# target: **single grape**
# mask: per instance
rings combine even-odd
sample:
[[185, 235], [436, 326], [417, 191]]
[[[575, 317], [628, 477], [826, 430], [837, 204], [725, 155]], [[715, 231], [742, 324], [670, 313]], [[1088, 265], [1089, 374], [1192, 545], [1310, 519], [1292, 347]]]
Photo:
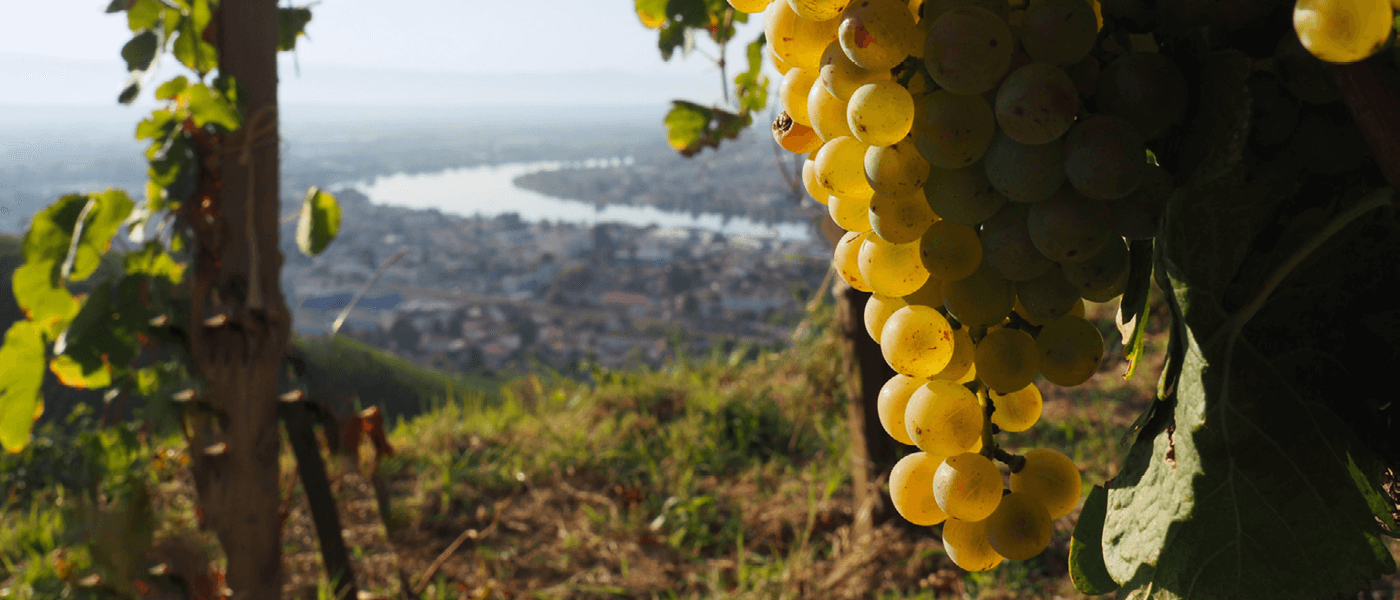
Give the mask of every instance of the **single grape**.
[[833, 261], [836, 269], [846, 283], [855, 289], [866, 292], [873, 291], [861, 276], [858, 262], [859, 250], [864, 240], [873, 233], [867, 232], [848, 232], [838, 241], [833, 252]]
[[1032, 0], [1024, 12], [1018, 32], [1022, 43], [1028, 54], [1037, 61], [1057, 65], [1071, 65], [1088, 55], [1097, 38], [1098, 24], [1092, 5], [1084, 0]]
[[990, 182], [1001, 194], [1014, 201], [1024, 203], [1034, 203], [1048, 199], [1065, 181], [1063, 162], [1063, 143], [1058, 139], [1039, 145], [1027, 145], [1017, 142], [1003, 133], [996, 136], [986, 152], [983, 161]]
[[1010, 432], [1019, 432], [1027, 430], [1037, 422], [1041, 414], [1043, 406], [1043, 398], [1038, 388], [1032, 383], [1016, 391], [1003, 395], [993, 390], [989, 395], [995, 409], [991, 416], [991, 421], [1005, 431]]
[[847, 102], [858, 88], [868, 83], [891, 80], [891, 74], [889, 69], [867, 70], [852, 62], [840, 45], [839, 40], [831, 43], [824, 51], [820, 60], [819, 80], [828, 93], [834, 97]]
[[877, 411], [883, 427], [891, 437], [902, 444], [914, 445], [905, 427], [905, 415], [910, 398], [915, 391], [928, 382], [924, 379], [913, 378], [897, 373], [883, 385], [877, 397]]
[[950, 10], [963, 6], [976, 6], [990, 11], [997, 15], [1004, 22], [1008, 20], [1011, 12], [1010, 3], [1004, 0], [924, 0], [923, 5], [923, 19], [931, 21], [935, 20]]
[[862, 200], [868, 202], [874, 193], [864, 175], [864, 155], [868, 146], [853, 137], [843, 136], [828, 141], [816, 154], [817, 181], [833, 195], [846, 199]]
[[1070, 513], [1078, 503], [1082, 492], [1082, 479], [1078, 468], [1072, 460], [1056, 450], [1044, 448], [1035, 448], [1023, 454], [1026, 462], [1022, 469], [1010, 476], [1010, 487], [1013, 493], [1022, 492], [1039, 501], [1047, 510], [1052, 519], [1060, 518]]
[[916, 291], [903, 297], [906, 303], [913, 305], [919, 305], [937, 309], [942, 307], [944, 303], [944, 299], [942, 295], [942, 282], [931, 275], [929, 280]]
[[813, 129], [796, 122], [784, 111], [779, 114], [772, 126], [772, 131], [774, 138], [784, 149], [797, 154], [804, 154], [817, 151], [822, 145], [822, 140]]
[[908, 136], [892, 145], [886, 146], [872, 146], [868, 149], [864, 158], [865, 173], [868, 181], [876, 193], [888, 196], [904, 196], [912, 194], [921, 194], [929, 172], [929, 165], [918, 152], [912, 137]]
[[1068, 315], [1044, 325], [1035, 339], [1040, 353], [1039, 368], [1045, 379], [1060, 386], [1073, 387], [1085, 382], [1097, 371], [1103, 357], [1104, 348], [1102, 335], [1094, 325], [1083, 318]]
[[1028, 232], [1037, 249], [1045, 256], [1057, 262], [1076, 262], [1089, 259], [1103, 247], [1112, 236], [1108, 231], [1107, 213], [1103, 202], [1085, 197], [1068, 186], [1063, 186], [1050, 200], [1030, 206], [1027, 212], [1027, 222]]
[[982, 164], [976, 163], [970, 166], [958, 169], [944, 169], [930, 166], [924, 192], [928, 203], [938, 217], [951, 222], [964, 225], [975, 226], [998, 212], [1007, 202], [1006, 197], [1001, 195], [989, 182]]
[[942, 280], [956, 280], [964, 278], [972, 274], [982, 262], [983, 248], [975, 230], [971, 227], [944, 220], [933, 223], [928, 227], [921, 238], [920, 253], [923, 264], [932, 277]]
[[[1042, 326], [1050, 321], [1035, 318], [1023, 305], [1018, 296], [1013, 309], [1022, 319], [1035, 326]], [[1081, 298], [1070, 310], [1067, 315], [1083, 318], [1085, 317], [1085, 303]]]
[[1174, 191], [1173, 177], [1169, 171], [1157, 165], [1148, 165], [1144, 171], [1142, 184], [1131, 194], [1119, 200], [1104, 203], [1109, 231], [1115, 235], [1132, 239], [1145, 239], [1155, 237], [1160, 228], [1160, 224], [1166, 205]]
[[1141, 181], [1146, 162], [1145, 147], [1142, 136], [1130, 122], [1120, 117], [1109, 115], [1096, 115], [1077, 122], [1065, 137], [1064, 162], [1067, 179], [1078, 191], [1088, 197], [1106, 200], [1123, 198], [1137, 188]]
[[809, 91], [808, 102], [808, 116], [812, 123], [812, 127], [823, 141], [829, 142], [840, 137], [851, 137], [852, 133], [849, 129], [846, 117], [847, 102], [830, 95], [824, 86], [813, 85]]
[[1130, 122], [1146, 140], [1158, 139], [1184, 115], [1189, 99], [1187, 82], [1183, 73], [1169, 57], [1155, 52], [1134, 52], [1114, 60], [1103, 72], [1098, 84], [1096, 98], [1099, 111], [1118, 116]]
[[944, 89], [928, 94], [916, 103], [916, 111], [912, 131], [919, 152], [932, 166], [947, 169], [961, 168], [974, 164], [984, 155], [994, 136], [996, 125], [995, 114], [985, 99], [980, 96], [956, 95]]
[[928, 205], [922, 193], [917, 191], [903, 196], [887, 196], [876, 192], [870, 203], [869, 221], [877, 236], [891, 243], [900, 244], [918, 241], [924, 233], [935, 220], [936, 216]]
[[841, 14], [847, 4], [847, 0], [787, 0], [793, 11], [803, 18], [814, 21], [824, 21], [835, 18]]
[[827, 202], [828, 213], [832, 220], [844, 230], [858, 232], [870, 231], [872, 227], [869, 217], [870, 200], [859, 197], [847, 198], [841, 196], [831, 195]]
[[980, 380], [994, 391], [1009, 392], [1021, 389], [1031, 384], [1038, 370], [1038, 351], [1034, 338], [1025, 332], [1014, 329], [998, 328], [987, 333], [977, 345], [975, 358]]
[[1386, 0], [1297, 0], [1293, 14], [1294, 29], [1303, 46], [1314, 55], [1323, 60], [1334, 63], [1350, 63], [1364, 59], [1380, 51], [1390, 36], [1394, 20], [1394, 10]]
[[1027, 222], [1028, 206], [1021, 204], [1009, 203], [983, 223], [980, 234], [984, 251], [983, 259], [1003, 277], [1013, 281], [1023, 281], [1033, 279], [1042, 274], [1053, 265], [1053, 261], [1043, 255], [1032, 241]]
[[785, 61], [774, 52], [770, 44], [767, 51], [770, 60], [780, 75], [784, 75], [794, 67], [792, 65]]
[[899, 244], [891, 243], [873, 234], [865, 240], [859, 252], [858, 264], [863, 278], [874, 291], [883, 295], [901, 297], [918, 290], [930, 276], [920, 260], [918, 242]]
[[995, 88], [1009, 68], [1015, 43], [1007, 23], [993, 12], [978, 6], [966, 5], [950, 9], [938, 17], [930, 26], [924, 50], [925, 69], [939, 86], [952, 93], [966, 95], [981, 94]]
[[988, 543], [997, 554], [1012, 560], [1025, 560], [1040, 554], [1047, 548], [1052, 534], [1052, 520], [1045, 506], [1036, 499], [1025, 493], [1013, 492], [1002, 497], [997, 509], [986, 519], [985, 529]]
[[1036, 62], [1020, 67], [1007, 76], [997, 92], [995, 103], [996, 118], [1004, 134], [1021, 143], [1035, 145], [1048, 143], [1064, 135], [1073, 123], [1079, 106], [1078, 94], [1074, 83], [1064, 70], [1049, 64]]
[[764, 11], [772, 0], [728, 0], [729, 5], [737, 11], [750, 14], [759, 13]]
[[853, 93], [848, 103], [847, 114], [848, 125], [857, 139], [872, 146], [888, 146], [896, 143], [910, 134], [914, 113], [914, 102], [909, 92], [896, 81], [880, 81], [863, 85]]
[[938, 506], [932, 494], [932, 482], [933, 476], [944, 457], [930, 455], [925, 452], [916, 452], [904, 457], [892, 468], [889, 479], [889, 487], [892, 503], [901, 516], [911, 523], [917, 525], [935, 525], [946, 520], [947, 516]]
[[[906, 408], [905, 425], [910, 438], [922, 450], [937, 455], [954, 455], [966, 452], [980, 439], [984, 423], [982, 410], [974, 395], [964, 386], [945, 380], [932, 380], [914, 391]], [[1000, 488], [1000, 474], [993, 468], [997, 481], [997, 487]], [[939, 501], [940, 507], [946, 508], [945, 502]]]
[[810, 157], [804, 161], [803, 166], [802, 175], [804, 188], [810, 197], [820, 204], [826, 205], [831, 193], [819, 184], [816, 177], [816, 165], [814, 157]]
[[890, 69], [901, 62], [912, 53], [916, 35], [915, 22], [904, 0], [859, 0], [848, 5], [840, 17], [838, 36], [842, 48], [855, 64], [867, 70]]
[[1014, 304], [1015, 297], [1012, 283], [1004, 278], [985, 261], [968, 277], [954, 281], [945, 281], [943, 289], [945, 300], [945, 306], [949, 313], [961, 323], [970, 327], [988, 326], [998, 324], [1009, 315]]
[[1062, 268], [1066, 281], [1074, 287], [1080, 297], [1095, 302], [1107, 302], [1121, 295], [1125, 289], [1130, 269], [1130, 254], [1127, 244], [1121, 240], [1108, 240], [1106, 246], [1088, 260], [1076, 263], [1064, 263]]
[[[968, 327], [961, 327], [953, 331], [954, 341], [954, 350], [949, 362], [945, 368], [934, 375], [931, 379], [946, 380], [961, 384], [973, 379], [967, 376], [973, 369], [976, 351], [976, 345], [971, 339]], [[979, 447], [969, 451], [979, 451]]]
[[883, 357], [895, 372], [918, 378], [928, 378], [942, 370], [952, 357], [954, 341], [951, 328], [946, 319], [936, 309], [926, 306], [912, 304], [897, 310], [890, 315], [881, 334], [882, 341], [880, 345]]
[[943, 525], [942, 540], [945, 551], [955, 564], [966, 571], [977, 572], [990, 570], [1000, 564], [1005, 558], [997, 554], [988, 541], [985, 529], [986, 525], [984, 521], [971, 522], [950, 518]]
[[898, 309], [908, 305], [901, 297], [889, 297], [877, 293], [868, 298], [862, 315], [867, 332], [876, 343], [880, 343], [880, 333], [889, 316]]
[[[1080, 289], [1066, 278], [1061, 265], [1053, 265], [1038, 277], [1027, 281], [1016, 282], [1016, 291], [1018, 299], [1030, 318], [1038, 322], [1050, 322], [1068, 314], [1081, 300]], [[1093, 261], [1083, 263], [1067, 264], [1063, 266], [1075, 266]]]
[[823, 21], [814, 21], [801, 17], [794, 11], [789, 3], [774, 1], [768, 7], [765, 13], [765, 36], [774, 53], [787, 63], [793, 67], [815, 69], [819, 67], [819, 59], [826, 45], [836, 39], [839, 20], [835, 18]]
[[990, 459], [979, 454], [965, 452], [948, 457], [938, 468], [933, 479], [934, 496], [940, 508], [951, 517], [967, 521], [982, 521], [995, 511], [1003, 495], [1002, 475]]
[[817, 71], [812, 69], [795, 68], [788, 71], [783, 77], [779, 87], [779, 98], [781, 107], [795, 122], [811, 127], [811, 122], [808, 112], [808, 104], [811, 88], [816, 83]]

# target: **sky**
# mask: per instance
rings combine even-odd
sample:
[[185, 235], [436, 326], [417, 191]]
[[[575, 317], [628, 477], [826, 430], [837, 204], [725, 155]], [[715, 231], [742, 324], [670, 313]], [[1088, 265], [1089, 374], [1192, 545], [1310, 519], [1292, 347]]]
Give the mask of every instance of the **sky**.
[[[656, 48], [656, 32], [641, 27], [630, 0], [322, 0], [312, 7], [313, 19], [293, 58], [289, 53], [281, 56], [281, 99], [284, 104], [343, 106], [469, 105], [663, 105], [677, 96], [709, 104], [720, 101], [719, 75], [713, 61], [697, 52], [665, 63]], [[6, 0], [5, 16], [0, 19], [0, 105], [65, 106], [112, 106], [126, 75], [118, 50], [131, 37], [123, 14], [104, 14], [108, 0]], [[729, 51], [731, 63], [737, 63], [745, 45], [761, 33], [761, 17], [743, 25]], [[165, 79], [184, 70], [167, 61], [160, 74]], [[696, 45], [712, 55], [714, 45], [706, 39]]]

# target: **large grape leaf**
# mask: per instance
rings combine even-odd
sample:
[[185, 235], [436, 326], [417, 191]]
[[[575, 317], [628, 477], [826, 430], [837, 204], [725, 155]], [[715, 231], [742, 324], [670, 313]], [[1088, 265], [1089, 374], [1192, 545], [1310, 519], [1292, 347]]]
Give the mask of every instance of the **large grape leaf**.
[[29, 321], [20, 321], [11, 325], [4, 338], [4, 345], [0, 347], [0, 445], [8, 452], [15, 453], [24, 449], [29, 442], [34, 421], [39, 417], [43, 408], [40, 392], [45, 364], [45, 346], [43, 336], [37, 324]]

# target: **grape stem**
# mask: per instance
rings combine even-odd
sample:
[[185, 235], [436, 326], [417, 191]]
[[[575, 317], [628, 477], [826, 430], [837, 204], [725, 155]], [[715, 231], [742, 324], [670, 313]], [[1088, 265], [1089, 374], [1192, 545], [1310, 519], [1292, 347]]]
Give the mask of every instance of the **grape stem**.
[[1010, 469], [1011, 473], [1017, 473], [1025, 467], [1026, 460], [1023, 456], [1011, 454], [1002, 449], [997, 448], [994, 453], [993, 457], [997, 460], [1007, 465]]
[[976, 393], [978, 401], [984, 408], [984, 420], [981, 438], [982, 443], [981, 454], [989, 458], [995, 457], [1000, 450], [996, 445], [991, 417], [995, 409], [994, 404], [987, 393], [986, 389], [979, 384]]

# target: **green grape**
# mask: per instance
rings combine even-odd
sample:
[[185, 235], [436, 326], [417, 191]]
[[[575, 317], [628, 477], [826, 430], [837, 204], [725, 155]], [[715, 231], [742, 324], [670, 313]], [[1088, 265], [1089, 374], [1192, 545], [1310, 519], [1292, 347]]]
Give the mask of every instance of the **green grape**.
[[987, 539], [984, 521], [969, 522], [949, 517], [943, 525], [942, 540], [945, 551], [950, 559], [959, 567], [970, 572], [977, 572], [990, 570], [1000, 564], [1005, 559], [993, 549]]
[[839, 20], [835, 18], [823, 21], [815, 21], [803, 18], [796, 13], [788, 2], [773, 1], [768, 7], [765, 13], [765, 36], [772, 49], [773, 53], [789, 65], [796, 68], [818, 68], [821, 54], [827, 44], [836, 39]]
[[883, 385], [877, 397], [877, 411], [882, 425], [891, 437], [902, 444], [914, 445], [905, 427], [905, 415], [908, 403], [913, 393], [928, 382], [924, 379], [910, 377], [897, 373]]
[[995, 110], [997, 121], [1006, 135], [1021, 143], [1032, 145], [1044, 144], [1061, 137], [1074, 122], [1079, 104], [1077, 87], [1065, 70], [1043, 62], [1034, 62], [1018, 68], [1005, 78], [996, 95]]
[[1109, 115], [1095, 115], [1077, 122], [1065, 138], [1064, 163], [1067, 179], [1079, 192], [1091, 198], [1106, 200], [1124, 198], [1139, 186], [1146, 163], [1143, 138], [1131, 123], [1120, 117]]
[[1004, 278], [984, 260], [973, 274], [963, 279], [944, 282], [945, 306], [949, 313], [961, 323], [970, 327], [988, 326], [998, 324], [1010, 314], [1015, 300], [1013, 284]]
[[1003, 21], [1008, 21], [1011, 13], [1010, 3], [1005, 0], [926, 0], [923, 4], [924, 20], [934, 21], [948, 11], [963, 6], [976, 6], [991, 11]]
[[1101, 250], [1088, 260], [1076, 263], [1067, 263], [1062, 265], [1064, 279], [1077, 291], [1078, 297], [1095, 302], [1107, 302], [1121, 295], [1125, 289], [1130, 269], [1130, 255], [1127, 245], [1120, 239], [1115, 241], [1111, 238]]
[[1055, 65], [1072, 65], [1088, 55], [1097, 38], [1098, 24], [1092, 5], [1084, 0], [1032, 0], [1023, 15], [1018, 32], [1024, 48], [1034, 60]]
[[[1039, 322], [1050, 322], [1068, 314], [1081, 300], [1080, 289], [1067, 279], [1061, 265], [1052, 265], [1044, 274], [1027, 281], [1017, 282], [1016, 289], [1018, 300], [1029, 317]], [[1073, 266], [1086, 263], [1064, 264], [1064, 266]]]
[[914, 112], [914, 103], [909, 91], [895, 81], [880, 81], [863, 85], [853, 93], [848, 103], [847, 114], [848, 126], [859, 140], [872, 146], [888, 146], [898, 142], [910, 134]]
[[1108, 231], [1107, 213], [1103, 202], [1085, 197], [1068, 186], [1063, 186], [1050, 200], [1030, 206], [1027, 213], [1027, 225], [1029, 234], [1037, 249], [1049, 259], [1059, 262], [1076, 262], [1089, 259], [1103, 247], [1112, 236]]
[[1063, 166], [1063, 143], [1058, 139], [1039, 145], [1027, 145], [1017, 142], [1003, 133], [996, 136], [986, 152], [983, 161], [990, 183], [1003, 195], [1013, 201], [1024, 203], [1035, 203], [1049, 198], [1065, 181]]
[[729, 5], [737, 11], [750, 14], [759, 13], [764, 11], [772, 0], [728, 0]]
[[1394, 20], [1393, 9], [1386, 0], [1297, 0], [1293, 14], [1294, 28], [1303, 46], [1320, 59], [1334, 63], [1352, 63], [1366, 58], [1380, 51], [1389, 38]]
[[999, 275], [1013, 281], [1023, 281], [1033, 279], [1042, 274], [1054, 264], [1037, 249], [1030, 236], [1027, 222], [1028, 206], [1012, 203], [1005, 206], [982, 224], [981, 237], [984, 253], [984, 261], [992, 266]]
[[954, 341], [954, 349], [948, 364], [945, 368], [934, 375], [931, 379], [946, 380], [961, 384], [973, 379], [967, 375], [973, 370], [977, 345], [971, 339], [968, 327], [961, 327], [953, 331]]
[[1035, 498], [1025, 493], [1013, 492], [1002, 497], [997, 509], [986, 519], [985, 529], [988, 543], [996, 553], [1010, 560], [1025, 560], [1040, 554], [1047, 548], [1052, 534], [1052, 520], [1046, 507]]
[[863, 277], [875, 292], [890, 296], [902, 297], [917, 290], [925, 283], [929, 276], [919, 257], [919, 246], [917, 242], [901, 244], [890, 243], [876, 235], [867, 237], [860, 250], [859, 265]]
[[813, 85], [809, 91], [808, 102], [808, 116], [811, 122], [811, 126], [822, 140], [828, 142], [841, 137], [849, 137], [853, 135], [849, 128], [846, 118], [847, 102], [830, 95], [824, 86]]
[[917, 151], [912, 137], [907, 136], [894, 144], [887, 146], [872, 146], [868, 149], [864, 158], [865, 173], [868, 181], [876, 193], [888, 196], [904, 196], [912, 194], [921, 194], [929, 172], [929, 165]]
[[946, 520], [947, 516], [938, 506], [932, 494], [932, 481], [934, 474], [944, 457], [930, 455], [925, 452], [916, 452], [904, 457], [892, 468], [889, 479], [889, 487], [892, 503], [901, 516], [911, 523], [917, 525], [935, 525]]
[[990, 459], [979, 454], [965, 452], [948, 457], [938, 468], [933, 479], [934, 496], [940, 508], [951, 517], [966, 521], [983, 521], [995, 511], [1003, 495], [1002, 475]]
[[[1035, 326], [1042, 326], [1049, 321], [1038, 319], [1031, 315], [1024, 306], [1018, 296], [1013, 309], [1022, 319]], [[1084, 318], [1085, 314], [1085, 304], [1081, 298], [1070, 310], [1068, 315]]]
[[901, 62], [912, 53], [916, 35], [915, 23], [905, 0], [862, 0], [848, 5], [839, 19], [838, 38], [843, 49], [852, 62], [864, 69], [871, 70], [890, 69]]
[[[948, 380], [932, 380], [914, 391], [906, 408], [905, 425], [910, 438], [920, 449], [935, 455], [950, 456], [966, 452], [979, 441], [984, 425], [984, 416], [975, 396], [965, 387]], [[997, 472], [998, 489], [1001, 475]], [[939, 506], [947, 508], [941, 500]]]
[[889, 297], [877, 293], [872, 295], [867, 301], [863, 313], [863, 318], [867, 333], [871, 336], [872, 340], [879, 344], [881, 339], [880, 334], [889, 316], [898, 309], [908, 305], [901, 297]]
[[1120, 117], [1131, 123], [1144, 139], [1151, 140], [1159, 138], [1184, 115], [1189, 99], [1187, 82], [1183, 73], [1169, 57], [1155, 52], [1134, 52], [1116, 59], [1102, 72], [1096, 95], [1098, 109], [1102, 112]]
[[946, 319], [936, 309], [926, 306], [912, 304], [897, 310], [890, 315], [881, 334], [882, 341], [880, 345], [883, 357], [895, 372], [918, 378], [928, 378], [939, 372], [948, 364], [953, 352], [953, 340], [952, 331]]
[[804, 160], [802, 174], [804, 188], [811, 198], [820, 204], [826, 205], [830, 196], [830, 192], [820, 185], [816, 177], [816, 165], [814, 156]]
[[995, 88], [1009, 69], [1015, 42], [1006, 21], [993, 12], [979, 6], [967, 5], [950, 9], [937, 18], [930, 26], [924, 50], [925, 69], [939, 86], [952, 93], [966, 95], [981, 94]]
[[862, 199], [858, 197], [849, 199], [841, 196], [831, 195], [827, 202], [828, 214], [836, 224], [847, 231], [860, 232], [872, 230], [872, 224], [869, 219], [869, 210], [871, 203], [869, 199]]
[[1004, 431], [1011, 432], [1019, 432], [1027, 430], [1037, 422], [1041, 414], [1043, 406], [1043, 398], [1038, 388], [1032, 383], [1019, 390], [1003, 395], [993, 391], [989, 394], [995, 408], [990, 420]]
[[956, 280], [964, 278], [972, 274], [982, 262], [983, 252], [982, 244], [975, 231], [972, 227], [941, 220], [930, 225], [924, 233], [920, 242], [920, 253], [923, 264], [932, 277], [942, 280]]
[[873, 195], [873, 190], [865, 179], [863, 159], [868, 146], [853, 137], [845, 136], [829, 140], [817, 153], [816, 160], [817, 181], [834, 196], [868, 202]]
[[847, 0], [787, 0], [793, 11], [803, 18], [814, 21], [824, 21], [833, 19], [840, 15], [847, 4]]
[[1007, 392], [1021, 389], [1032, 382], [1038, 370], [1038, 351], [1034, 338], [1026, 333], [1015, 329], [997, 328], [987, 333], [977, 345], [975, 359], [979, 379], [994, 391]]
[[1045, 379], [1060, 386], [1073, 387], [1085, 382], [1097, 371], [1104, 353], [1103, 337], [1097, 328], [1084, 318], [1068, 315], [1044, 325], [1036, 337], [1036, 341], [1040, 356], [1039, 369]]
[[808, 101], [811, 89], [816, 80], [817, 70], [802, 68], [793, 68], [783, 76], [779, 89], [779, 99], [782, 109], [796, 122], [810, 127], [812, 123], [809, 117], [808, 108]]
[[846, 283], [856, 290], [867, 292], [873, 291], [861, 276], [858, 262], [859, 250], [864, 240], [873, 233], [867, 232], [848, 232], [838, 242], [833, 252], [833, 262], [836, 269]]
[[937, 309], [942, 307], [944, 303], [944, 299], [942, 293], [942, 282], [931, 275], [928, 281], [916, 291], [903, 297], [906, 303], [913, 305], [919, 305]]
[[972, 165], [984, 155], [995, 133], [996, 123], [995, 115], [987, 101], [980, 96], [957, 95], [947, 90], [938, 90], [927, 95], [917, 102], [912, 131], [919, 152], [932, 166], [945, 169], [956, 169]]
[[891, 243], [902, 244], [917, 241], [934, 221], [936, 217], [920, 191], [916, 190], [912, 194], [901, 196], [887, 196], [877, 192], [870, 202], [869, 221], [876, 235]]
[[852, 62], [840, 45], [839, 41], [833, 41], [824, 51], [820, 60], [819, 80], [828, 93], [839, 100], [848, 101], [855, 91], [865, 84], [880, 81], [886, 81], [892, 78], [891, 73], [888, 69], [872, 70], [864, 69]]
[[938, 217], [951, 222], [964, 225], [975, 226], [998, 212], [1007, 202], [1006, 197], [997, 192], [988, 180], [982, 163], [958, 169], [944, 169], [930, 166], [924, 192], [928, 203]]
[[1078, 504], [1082, 490], [1082, 479], [1078, 468], [1073, 461], [1063, 454], [1052, 449], [1036, 448], [1023, 454], [1026, 462], [1022, 469], [1010, 476], [1010, 487], [1013, 493], [1023, 492], [1039, 501], [1047, 510], [1053, 520], [1069, 514]]
[[1160, 222], [1167, 203], [1174, 191], [1173, 176], [1166, 169], [1156, 165], [1147, 165], [1143, 175], [1143, 181], [1133, 193], [1120, 200], [1104, 203], [1109, 231], [1116, 235], [1132, 239], [1145, 239], [1155, 237], [1160, 227]]

